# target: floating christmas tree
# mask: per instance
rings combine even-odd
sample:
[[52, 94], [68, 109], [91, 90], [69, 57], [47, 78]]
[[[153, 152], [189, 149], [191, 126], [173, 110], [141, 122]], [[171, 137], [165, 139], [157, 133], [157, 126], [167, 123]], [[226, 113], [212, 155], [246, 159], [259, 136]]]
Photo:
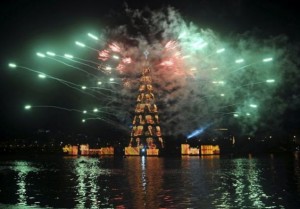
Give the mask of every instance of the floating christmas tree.
[[[158, 113], [157, 105], [155, 103], [155, 97], [153, 89], [150, 65], [146, 63], [146, 65], [142, 70], [142, 75], [140, 81], [139, 92], [136, 101], [137, 102], [135, 110], [134, 118], [132, 124], [131, 140], [130, 141], [129, 147], [136, 147], [148, 149], [160, 149], [164, 147], [164, 144], [161, 131], [159, 118]], [[148, 54], [146, 50], [145, 54], [146, 60]]]

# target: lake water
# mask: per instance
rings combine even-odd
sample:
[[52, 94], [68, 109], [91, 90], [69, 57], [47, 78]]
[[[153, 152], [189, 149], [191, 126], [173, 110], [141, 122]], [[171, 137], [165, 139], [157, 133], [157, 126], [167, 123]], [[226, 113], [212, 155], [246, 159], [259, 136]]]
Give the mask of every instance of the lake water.
[[87, 157], [38, 156], [32, 157], [0, 157], [0, 208], [139, 208], [206, 208], [300, 208], [300, 154], [292, 154], [276, 155], [233, 157], [221, 157], [217, 156], [170, 158], [146, 157], [129, 157], [125, 158], [103, 157], [99, 158]]

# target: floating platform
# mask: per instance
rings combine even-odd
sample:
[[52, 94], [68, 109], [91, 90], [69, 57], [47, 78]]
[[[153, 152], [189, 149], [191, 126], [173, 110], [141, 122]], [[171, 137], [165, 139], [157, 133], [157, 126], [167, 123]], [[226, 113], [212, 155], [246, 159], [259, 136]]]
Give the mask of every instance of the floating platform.
[[218, 155], [220, 154], [220, 150], [219, 145], [201, 145], [200, 149], [198, 148], [190, 147], [190, 145], [188, 144], [181, 144], [181, 154], [184, 155], [193, 155], [197, 156], [202, 155]]
[[158, 156], [159, 154], [159, 149], [147, 149], [136, 147], [125, 147], [125, 155], [128, 156]]

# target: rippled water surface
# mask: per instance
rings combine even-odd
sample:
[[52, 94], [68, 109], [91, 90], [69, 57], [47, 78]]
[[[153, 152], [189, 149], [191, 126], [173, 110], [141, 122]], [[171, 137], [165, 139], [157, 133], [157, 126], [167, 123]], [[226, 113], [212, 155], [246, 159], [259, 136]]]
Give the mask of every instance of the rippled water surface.
[[205, 209], [212, 208], [300, 208], [300, 158], [298, 154], [281, 156], [271, 155], [260, 157], [249, 156], [240, 158], [220, 157], [184, 157], [180, 158], [134, 157], [121, 158], [107, 157], [100, 158], [82, 157], [58, 157], [48, 156], [24, 158], [18, 157], [0, 157], [0, 208], [201, 208]]

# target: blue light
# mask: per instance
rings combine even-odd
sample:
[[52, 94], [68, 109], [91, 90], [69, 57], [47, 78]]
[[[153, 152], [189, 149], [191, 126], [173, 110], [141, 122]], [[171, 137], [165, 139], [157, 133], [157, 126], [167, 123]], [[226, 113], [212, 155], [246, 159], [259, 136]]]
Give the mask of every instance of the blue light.
[[145, 152], [145, 149], [143, 147], [142, 152]]
[[201, 129], [198, 129], [194, 131], [189, 135], [186, 137], [189, 139], [195, 136], [197, 136], [201, 134], [202, 132], [203, 134], [204, 128], [199, 128]]
[[193, 137], [197, 136], [203, 133], [210, 125], [211, 124], [207, 125], [201, 128], [195, 130], [190, 134], [187, 136], [187, 139], [189, 139]]

